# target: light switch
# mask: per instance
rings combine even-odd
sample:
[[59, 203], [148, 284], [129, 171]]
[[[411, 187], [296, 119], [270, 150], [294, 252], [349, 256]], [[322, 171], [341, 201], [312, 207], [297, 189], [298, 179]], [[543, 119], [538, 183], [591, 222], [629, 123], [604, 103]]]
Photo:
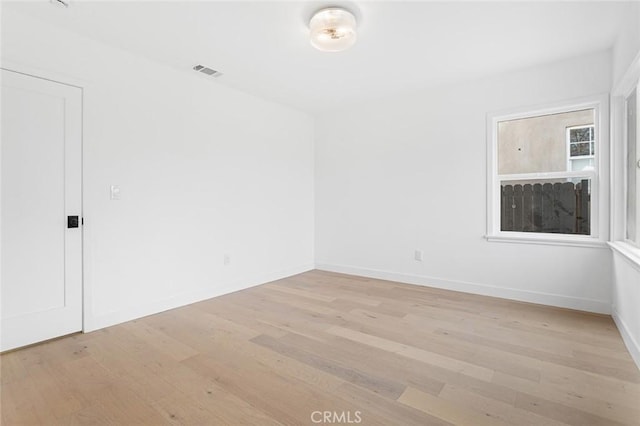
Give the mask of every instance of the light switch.
[[414, 252], [414, 257], [415, 261], [423, 261], [423, 254], [422, 250], [417, 250], [417, 248]]
[[121, 196], [120, 187], [117, 185], [111, 185], [110, 188], [110, 199], [113, 200], [120, 200]]

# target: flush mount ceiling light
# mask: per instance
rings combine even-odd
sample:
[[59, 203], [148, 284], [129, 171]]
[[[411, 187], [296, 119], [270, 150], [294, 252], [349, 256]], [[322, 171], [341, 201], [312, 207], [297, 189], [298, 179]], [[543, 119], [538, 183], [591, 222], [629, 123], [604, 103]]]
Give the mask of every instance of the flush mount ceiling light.
[[355, 17], [352, 13], [345, 9], [337, 7], [331, 7], [320, 10], [314, 14], [309, 23], [311, 44], [318, 49], [322, 51], [333, 52], [342, 51], [350, 47], [355, 43], [357, 35], [356, 30], [356, 21]]
[[68, 7], [69, 7], [69, 0], [50, 0], [50, 3], [57, 6]]

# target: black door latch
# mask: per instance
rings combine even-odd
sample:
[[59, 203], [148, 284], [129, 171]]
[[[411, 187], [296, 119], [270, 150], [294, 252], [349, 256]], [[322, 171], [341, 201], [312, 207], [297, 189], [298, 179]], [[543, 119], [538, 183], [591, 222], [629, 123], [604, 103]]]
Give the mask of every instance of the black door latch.
[[67, 228], [78, 228], [79, 226], [79, 216], [68, 216], [67, 219]]

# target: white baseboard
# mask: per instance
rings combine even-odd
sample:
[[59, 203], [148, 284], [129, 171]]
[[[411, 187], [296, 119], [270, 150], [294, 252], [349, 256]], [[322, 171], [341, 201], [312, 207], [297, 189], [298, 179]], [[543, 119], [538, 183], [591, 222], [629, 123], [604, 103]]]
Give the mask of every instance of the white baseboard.
[[611, 314], [611, 301], [605, 301], [524, 290], [460, 281], [430, 277], [350, 266], [321, 263], [316, 263], [316, 269], [328, 271], [363, 276], [373, 278], [444, 289], [482, 295], [553, 306], [567, 308], [596, 313]]
[[631, 356], [635, 363], [640, 370], [640, 345], [639, 343], [630, 332], [628, 327], [622, 318], [617, 311], [613, 308], [612, 317]]
[[89, 332], [165, 311], [226, 294], [231, 293], [301, 273], [314, 269], [314, 264], [307, 264], [283, 270], [259, 275], [238, 281], [221, 287], [208, 289], [200, 291], [181, 294], [171, 298], [162, 300], [157, 300], [146, 304], [87, 318], [84, 325], [83, 332]]

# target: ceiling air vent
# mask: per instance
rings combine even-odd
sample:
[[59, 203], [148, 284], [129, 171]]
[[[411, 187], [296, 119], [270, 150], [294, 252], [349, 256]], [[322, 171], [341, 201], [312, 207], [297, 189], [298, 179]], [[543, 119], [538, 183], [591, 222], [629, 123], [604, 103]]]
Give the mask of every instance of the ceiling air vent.
[[218, 77], [222, 75], [222, 73], [213, 69], [206, 67], [202, 65], [197, 65], [192, 68], [196, 71], [213, 77]]

